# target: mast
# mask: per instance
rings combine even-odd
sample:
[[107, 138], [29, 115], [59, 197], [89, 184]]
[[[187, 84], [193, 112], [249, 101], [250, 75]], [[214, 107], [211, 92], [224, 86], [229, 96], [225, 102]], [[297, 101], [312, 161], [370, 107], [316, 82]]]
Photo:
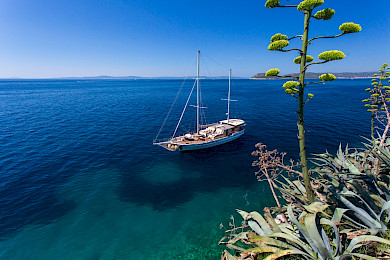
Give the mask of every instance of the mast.
[[197, 107], [196, 105], [197, 109], [196, 113], [197, 119], [196, 125], [197, 127], [197, 134], [199, 134], [200, 127], [199, 122], [199, 118], [200, 114], [199, 112], [200, 106], [199, 102], [200, 98], [199, 87], [199, 74], [200, 56], [200, 52], [198, 49], [197, 56]]
[[231, 69], [229, 69], [229, 82], [228, 97], [228, 105], [227, 109], [228, 107], [227, 116], [227, 121], [229, 124], [230, 110], [230, 104], [231, 98], [230, 100], [231, 84]]

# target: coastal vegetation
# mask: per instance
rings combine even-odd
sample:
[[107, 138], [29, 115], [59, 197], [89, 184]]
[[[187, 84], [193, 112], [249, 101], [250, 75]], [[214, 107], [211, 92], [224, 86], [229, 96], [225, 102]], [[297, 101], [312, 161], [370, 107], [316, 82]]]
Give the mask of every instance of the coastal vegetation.
[[[268, 8], [286, 7], [295, 8], [304, 14], [303, 34], [290, 37], [284, 34], [278, 33], [271, 37], [271, 42], [267, 49], [274, 51], [286, 52], [295, 51], [301, 56], [296, 57], [293, 62], [300, 65], [299, 76], [289, 75], [279, 76], [280, 70], [276, 68], [268, 70], [265, 74], [266, 77], [294, 78], [294, 81], [289, 81], [283, 85], [285, 92], [298, 100], [298, 136], [300, 151], [300, 158], [301, 170], [307, 195], [310, 202], [314, 202], [314, 197], [310, 183], [306, 151], [304, 121], [304, 107], [307, 102], [314, 97], [310, 92], [305, 99], [305, 89], [311, 84], [316, 84], [337, 79], [334, 75], [329, 73], [319, 76], [320, 81], [314, 82], [305, 82], [305, 74], [307, 69], [313, 65], [323, 64], [332, 61], [344, 59], [346, 54], [338, 50], [331, 50], [322, 52], [318, 56], [319, 61], [315, 63], [313, 57], [308, 54], [308, 46], [316, 40], [321, 39], [336, 38], [344, 35], [361, 31], [361, 26], [351, 22], [343, 23], [339, 28], [342, 33], [331, 36], [319, 36], [309, 39], [309, 27], [311, 19], [324, 20], [330, 20], [336, 12], [332, 9], [328, 8], [318, 11], [314, 15], [314, 9], [322, 5], [325, 1], [321, 0], [305, 0], [296, 5], [280, 5], [281, 0], [268, 0], [264, 6]], [[290, 41], [296, 39], [302, 39], [302, 48], [284, 49], [290, 45]]]
[[[363, 100], [370, 113], [372, 113], [377, 136], [366, 140], [363, 148], [339, 147], [335, 156], [329, 153], [317, 154], [311, 160], [317, 168], [311, 169], [310, 183], [316, 198], [313, 203], [308, 198], [298, 163], [291, 161], [285, 164], [285, 155], [275, 150], [269, 151], [264, 144], [256, 144], [257, 150], [251, 154], [257, 158], [252, 164], [260, 169], [256, 172], [259, 180], [268, 180], [278, 207], [265, 208], [263, 215], [257, 212], [236, 211], [245, 219], [240, 226], [236, 226], [237, 221], [233, 221], [226, 230], [226, 236], [219, 242], [229, 249], [224, 251], [222, 259], [275, 259], [283, 257], [297, 259], [388, 259], [390, 255], [390, 152], [390, 138], [388, 134], [390, 123], [388, 108], [390, 100], [387, 96], [390, 91], [389, 82], [388, 64], [384, 64], [379, 71], [380, 79], [372, 82], [373, 87], [365, 90], [371, 94], [368, 99]], [[280, 192], [283, 202], [281, 203], [275, 193], [274, 188]]]
[[[364, 141], [363, 148], [340, 147], [335, 155], [329, 153], [315, 154], [311, 160], [315, 167], [309, 171], [305, 146], [304, 113], [304, 105], [315, 96], [309, 92], [305, 98], [304, 92], [309, 85], [335, 80], [336, 76], [329, 73], [321, 74], [316, 82], [305, 82], [305, 74], [309, 66], [325, 63], [345, 58], [345, 54], [338, 50], [325, 51], [318, 55], [319, 62], [315, 62], [313, 57], [308, 54], [308, 46], [314, 40], [340, 37], [346, 34], [355, 33], [361, 30], [360, 25], [353, 23], [343, 23], [339, 28], [342, 33], [332, 36], [319, 36], [309, 39], [308, 34], [310, 19], [329, 20], [336, 12], [329, 8], [318, 11], [314, 14], [313, 10], [325, 2], [321, 0], [305, 0], [297, 5], [280, 5], [281, 0], [268, 0], [265, 5], [267, 8], [286, 7], [294, 7], [304, 14], [304, 34], [291, 37], [278, 33], [271, 37], [271, 43], [268, 50], [285, 52], [298, 51], [300, 55], [292, 61], [300, 66], [299, 75], [287, 75], [279, 76], [280, 70], [276, 67], [265, 72], [265, 77], [293, 78], [283, 84], [284, 91], [298, 101], [298, 135], [300, 150], [300, 161], [286, 161], [286, 154], [273, 150], [268, 150], [266, 145], [260, 143], [256, 145], [257, 150], [251, 154], [257, 158], [252, 165], [258, 168], [256, 174], [259, 181], [267, 181], [277, 206], [271, 208], [265, 207], [263, 213], [236, 210], [244, 220], [240, 225], [232, 216], [232, 223], [225, 229], [226, 234], [219, 243], [227, 247], [223, 254], [222, 259], [321, 259], [384, 259], [390, 257], [390, 139], [388, 135], [390, 127], [390, 86], [385, 86], [389, 81], [388, 65], [384, 64], [380, 69], [378, 74], [373, 75], [372, 86], [366, 90], [371, 95], [363, 101], [371, 115], [371, 138]], [[302, 48], [285, 49], [293, 39], [302, 39]]]
[[[341, 79], [347, 79], [366, 78], [378, 78], [378, 76], [374, 76], [372, 75], [376, 72], [336, 72], [332, 73], [336, 78]], [[306, 72], [305, 73], [305, 79], [317, 79], [324, 73]], [[276, 77], [267, 77], [266, 78], [265, 73], [258, 73], [252, 77], [250, 78], [253, 79], [279, 79]], [[294, 76], [295, 77], [299, 77], [299, 73], [291, 73], [290, 75]]]

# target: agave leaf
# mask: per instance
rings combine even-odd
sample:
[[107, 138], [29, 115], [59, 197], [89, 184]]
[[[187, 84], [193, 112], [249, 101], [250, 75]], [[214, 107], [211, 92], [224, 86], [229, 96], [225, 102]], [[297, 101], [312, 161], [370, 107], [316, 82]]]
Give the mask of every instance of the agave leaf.
[[340, 222], [342, 218], [344, 213], [350, 209], [336, 208], [334, 211], [334, 212], [333, 216], [332, 221], [336, 222]]
[[360, 183], [356, 180], [355, 180], [350, 181], [350, 182], [356, 190], [356, 193], [359, 194], [362, 199], [363, 200], [368, 203], [369, 206], [374, 210], [376, 214], [380, 212], [380, 208], [377, 206], [372, 198], [365, 188], [362, 187]]
[[264, 245], [275, 246], [282, 249], [293, 249], [295, 248], [291, 245], [287, 243], [274, 239], [270, 237], [264, 236], [251, 236], [250, 234], [249, 239], [250, 240], [248, 241], [253, 242], [257, 245], [262, 246]]
[[222, 257], [223, 260], [238, 260], [239, 258], [232, 255], [226, 250], [225, 249]]
[[[264, 213], [264, 216], [268, 223], [271, 227], [273, 232], [281, 232], [281, 230], [279, 226], [278, 225], [275, 220], [268, 211]], [[265, 209], [264, 211], [266, 211]]]
[[381, 238], [377, 236], [369, 235], [363, 235], [353, 238], [348, 246], [345, 251], [350, 253], [357, 248], [359, 244], [369, 242], [376, 242], [385, 244], [390, 245], [390, 241], [386, 239]]
[[237, 209], [237, 212], [246, 220], [248, 224], [252, 229], [253, 231], [259, 235], [265, 236], [265, 232], [264, 231], [256, 221], [252, 219], [250, 214], [242, 210]]
[[226, 244], [226, 248], [227, 247], [230, 249], [235, 250], [240, 252], [244, 252], [246, 250], [243, 248], [239, 247], [232, 244]]
[[344, 153], [342, 149], [342, 146], [340, 142], [339, 147], [339, 148], [336, 154], [338, 159], [343, 162], [344, 160], [345, 162], [346, 157], [345, 159]]
[[298, 238], [294, 235], [290, 233], [286, 233], [274, 233], [268, 236], [270, 237], [274, 237], [281, 238], [285, 239], [288, 243], [293, 245], [301, 250], [303, 250], [307, 253], [313, 257], [316, 257], [317, 254], [312, 250], [311, 250], [310, 246]]
[[339, 196], [339, 199], [350, 209], [354, 211], [356, 216], [366, 225], [371, 228], [375, 230], [376, 229], [380, 229], [381, 227], [380, 223], [371, 217], [366, 211], [361, 208], [356, 206], [342, 196]]
[[330, 259], [332, 256], [332, 252], [328, 251], [327, 247], [324, 242], [324, 241], [318, 231], [318, 228], [316, 222], [316, 214], [307, 214], [307, 216], [305, 219], [306, 227], [310, 237], [316, 245], [319, 250], [319, 254], [325, 259]]
[[258, 223], [263, 231], [264, 231], [265, 235], [269, 235], [269, 234], [273, 233], [273, 232], [267, 222], [259, 213], [254, 211], [255, 212], [252, 212], [248, 215], [250, 216]]
[[306, 191], [304, 185], [302, 185], [302, 183], [298, 180], [297, 180], [293, 181], [293, 182], [298, 189], [301, 193], [301, 194], [305, 194]]
[[328, 252], [332, 252], [331, 246], [330, 244], [330, 240], [326, 233], [324, 229], [322, 227], [321, 231], [321, 235], [322, 239], [324, 242], [326, 248]]
[[[387, 201], [382, 207], [381, 211], [379, 215], [379, 219], [381, 217], [383, 212], [386, 211], [387, 211], [387, 214], [390, 215], [390, 210], [389, 212], [390, 206], [390, 201]], [[388, 220], [387, 221], [388, 223]]]
[[288, 215], [292, 223], [296, 225], [298, 229], [302, 234], [309, 244], [313, 249], [316, 253], [319, 253], [319, 250], [316, 245], [313, 241], [309, 235], [309, 234], [306, 229], [295, 217], [292, 209], [292, 205], [290, 203], [287, 208]]
[[238, 241], [242, 239], [247, 239], [248, 232], [243, 232], [239, 233], [240, 234], [233, 236], [235, 237], [231, 239], [226, 243], [230, 244], [234, 244]]
[[[320, 223], [323, 225], [330, 225], [333, 229], [335, 234], [335, 238], [333, 242], [336, 246], [336, 248], [332, 255], [333, 257], [338, 254], [338, 252], [340, 248], [340, 237], [339, 230], [337, 226], [334, 222], [329, 220], [325, 218], [321, 218]], [[329, 251], [332, 252], [332, 251], [329, 244]], [[322, 231], [324, 231], [323, 228]]]
[[310, 256], [301, 251], [292, 249], [288, 249], [290, 250], [284, 250], [270, 255], [263, 259], [266, 260], [272, 260], [288, 255], [304, 255], [310, 257]]
[[265, 234], [264, 230], [262, 229], [256, 221], [252, 220], [248, 220], [247, 222], [249, 226], [250, 226], [253, 231], [259, 235], [264, 236]]
[[345, 162], [345, 164], [349, 170], [350, 172], [351, 173], [357, 175], [363, 175], [358, 168], [354, 165], [347, 159]]
[[263, 246], [259, 247], [247, 249], [246, 251], [243, 252], [246, 253], [250, 252], [261, 253], [274, 253], [282, 251], [280, 248], [269, 246]]
[[360, 259], [373, 260], [377, 260], [377, 258], [373, 257], [372, 257], [368, 255], [357, 253], [351, 253], [347, 255], [358, 257], [356, 258]]
[[324, 210], [330, 206], [321, 202], [314, 202], [307, 206], [304, 206], [304, 207], [307, 211], [311, 213], [315, 213], [316, 215], [316, 213], [326, 211]]
[[386, 201], [387, 200], [385, 200], [381, 197], [378, 195], [374, 194], [370, 194], [370, 197], [378, 204], [382, 207], [383, 207], [383, 206]]
[[374, 233], [377, 232], [377, 229], [371, 229], [370, 230], [368, 226], [358, 223], [358, 222], [346, 215], [342, 216], [351, 223], [344, 223], [350, 225], [350, 226], [354, 226], [354, 229], [369, 229], [370, 233]]
[[342, 192], [339, 194], [346, 196], [351, 196], [359, 198], [366, 206], [370, 211], [373, 216], [379, 221], [380, 221], [380, 219], [376, 212], [372, 209], [364, 199], [355, 193], [351, 191], [347, 191], [347, 190]]
[[287, 178], [283, 176], [282, 176], [285, 180], [290, 186], [289, 188], [294, 190], [296, 192], [294, 193], [299, 193], [303, 195], [305, 193], [302, 193], [296, 185], [291, 181]]

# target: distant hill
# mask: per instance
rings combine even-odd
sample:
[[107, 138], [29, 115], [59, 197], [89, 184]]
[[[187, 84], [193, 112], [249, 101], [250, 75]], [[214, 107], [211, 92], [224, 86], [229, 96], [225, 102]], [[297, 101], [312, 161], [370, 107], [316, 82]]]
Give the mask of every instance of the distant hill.
[[[333, 73], [337, 78], [342, 79], [365, 78], [373, 78], [373, 74], [377, 73], [375, 72], [343, 72], [341, 73]], [[319, 73], [307, 72], [305, 78], [310, 79], [318, 79], [318, 77], [325, 73]], [[254, 76], [250, 78], [253, 79], [279, 79], [276, 77], [265, 77], [265, 73], [259, 73]], [[288, 74], [290, 75], [299, 76], [299, 74], [297, 73], [291, 73], [293, 74]]]

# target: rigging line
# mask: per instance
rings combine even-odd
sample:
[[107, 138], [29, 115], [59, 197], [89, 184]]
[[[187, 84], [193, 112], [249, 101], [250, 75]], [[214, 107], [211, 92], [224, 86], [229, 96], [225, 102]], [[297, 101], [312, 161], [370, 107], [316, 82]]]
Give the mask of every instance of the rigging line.
[[[213, 77], [209, 69], [208, 65], [207, 60], [204, 60], [203, 62], [203, 66], [201, 67], [205, 68], [206, 72], [208, 73], [207, 75], [209, 78], [210, 81]], [[216, 107], [211, 106], [209, 110], [211, 112], [207, 114], [210, 114], [212, 111], [215, 120], [217, 120], [218, 119], [217, 114], [215, 108]], [[205, 105], [203, 106], [210, 107], [206, 104], [208, 104], [207, 94], [205, 99], [204, 97], [203, 103], [204, 101]], [[204, 79], [207, 80], [207, 78]]]
[[[174, 100], [164, 120], [162, 125], [159, 130], [158, 133], [153, 142], [154, 143], [156, 142], [158, 138], [168, 119], [179, 96], [186, 81], [186, 79], [190, 76], [185, 76], [185, 77]], [[187, 71], [189, 72], [193, 64], [195, 59], [196, 59], [196, 56], [195, 56], [192, 62]], [[187, 74], [189, 74], [188, 72]]]
[[206, 52], [203, 52], [203, 56], [205, 56], [213, 61], [219, 65], [225, 68], [226, 69], [230, 69], [224, 65], [211, 57], [208, 55], [204, 53]]
[[190, 94], [187, 100], [184, 108], [181, 115], [178, 123], [172, 136], [172, 138], [174, 137], [180, 124], [184, 114], [189, 101], [191, 97], [193, 91], [196, 84], [196, 81], [195, 81], [190, 93]]

